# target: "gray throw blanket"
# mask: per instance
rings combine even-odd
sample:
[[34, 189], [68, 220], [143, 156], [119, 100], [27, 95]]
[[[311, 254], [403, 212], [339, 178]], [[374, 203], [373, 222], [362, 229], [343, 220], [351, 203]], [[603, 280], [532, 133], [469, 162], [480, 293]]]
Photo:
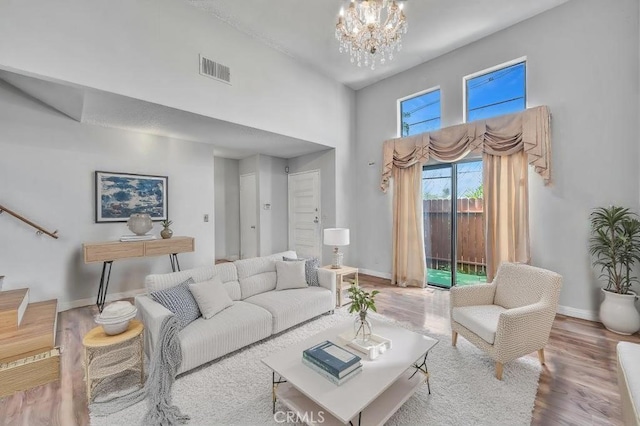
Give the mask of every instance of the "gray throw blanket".
[[171, 315], [163, 320], [160, 329], [160, 336], [150, 362], [149, 373], [145, 386], [128, 394], [103, 402], [95, 402], [90, 406], [92, 414], [103, 416], [117, 412], [143, 400], [147, 397], [149, 409], [143, 420], [143, 425], [158, 425], [167, 426], [187, 423], [189, 416], [182, 414], [177, 406], [171, 404], [171, 390], [179, 367], [182, 361], [182, 357], [180, 345], [178, 338], [179, 324], [175, 316]]

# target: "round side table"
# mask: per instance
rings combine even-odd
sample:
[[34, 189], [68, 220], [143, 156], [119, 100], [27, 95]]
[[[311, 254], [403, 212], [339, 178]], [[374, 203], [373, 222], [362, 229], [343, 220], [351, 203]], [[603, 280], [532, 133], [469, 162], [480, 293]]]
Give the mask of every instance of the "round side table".
[[131, 320], [128, 329], [123, 333], [116, 335], [107, 335], [101, 325], [92, 329], [83, 337], [85, 377], [87, 389], [87, 401], [91, 404], [92, 393], [96, 385], [105, 378], [129, 370], [140, 371], [140, 383], [144, 386], [144, 370], [143, 323], [137, 320]]

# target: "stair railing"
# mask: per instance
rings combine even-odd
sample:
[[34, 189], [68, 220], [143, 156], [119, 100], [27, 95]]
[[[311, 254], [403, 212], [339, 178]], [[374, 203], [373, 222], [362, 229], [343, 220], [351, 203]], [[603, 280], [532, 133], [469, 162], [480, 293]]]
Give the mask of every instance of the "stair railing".
[[57, 230], [52, 232], [48, 231], [42, 227], [33, 222], [21, 215], [11, 210], [0, 204], [0, 214], [6, 212], [11, 215], [25, 223], [36, 229], [36, 234], [39, 235], [45, 234], [55, 239], [58, 239]]

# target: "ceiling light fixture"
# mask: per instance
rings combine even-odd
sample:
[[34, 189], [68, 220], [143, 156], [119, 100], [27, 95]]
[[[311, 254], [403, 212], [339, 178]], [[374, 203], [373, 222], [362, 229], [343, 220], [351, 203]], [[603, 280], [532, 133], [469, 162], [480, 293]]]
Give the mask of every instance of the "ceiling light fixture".
[[399, 4], [394, 0], [352, 0], [346, 11], [341, 9], [336, 28], [336, 37], [340, 43], [339, 51], [350, 54], [352, 63], [357, 63], [358, 66], [370, 66], [373, 71], [377, 62], [384, 64], [387, 60], [392, 60], [394, 51], [401, 51], [402, 34], [406, 34], [407, 28], [406, 19], [403, 10], [403, 4]]

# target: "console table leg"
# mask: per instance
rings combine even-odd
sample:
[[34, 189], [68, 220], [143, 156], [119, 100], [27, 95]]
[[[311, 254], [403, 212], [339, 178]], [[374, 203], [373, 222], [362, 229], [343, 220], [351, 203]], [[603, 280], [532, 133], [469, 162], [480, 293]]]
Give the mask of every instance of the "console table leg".
[[173, 253], [169, 255], [172, 269], [173, 272], [181, 271], [178, 258], [177, 253]]
[[[103, 265], [100, 282], [96, 303], [100, 313], [103, 311], [107, 293], [110, 277], [111, 269], [113, 261], [105, 261]], [[104, 279], [106, 274], [106, 280]]]
[[[362, 425], [361, 424], [361, 420], [362, 412], [359, 412], [358, 419], [358, 426]], [[355, 426], [352, 424], [354, 423], [350, 421], [349, 423], [351, 426]]]

